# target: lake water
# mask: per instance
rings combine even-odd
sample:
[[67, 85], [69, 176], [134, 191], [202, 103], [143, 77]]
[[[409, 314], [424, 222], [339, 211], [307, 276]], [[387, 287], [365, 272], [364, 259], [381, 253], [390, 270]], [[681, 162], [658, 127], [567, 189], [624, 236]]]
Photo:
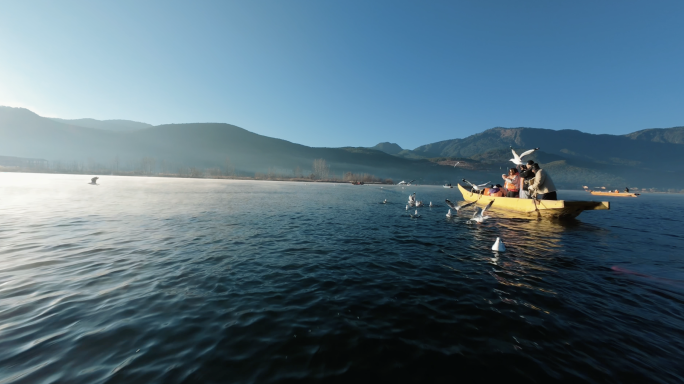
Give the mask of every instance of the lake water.
[[[444, 383], [498, 380], [536, 382], [683, 382], [684, 371], [684, 195], [649, 195], [632, 198], [592, 197], [611, 201], [611, 211], [586, 212], [567, 224], [507, 217], [494, 210], [482, 225], [467, 225], [467, 214], [447, 221], [444, 200], [461, 201], [458, 190], [431, 186], [410, 187], [189, 179], [141, 178], [102, 176], [98, 186], [87, 185], [88, 176], [0, 173], [0, 383], [189, 383], [350, 382], [355, 381]], [[421, 217], [413, 220], [404, 209], [409, 193], [437, 207], [419, 209]], [[504, 240], [508, 250], [498, 255], [490, 249], [497, 236]], [[562, 191], [561, 198], [591, 200], [587, 193]]]

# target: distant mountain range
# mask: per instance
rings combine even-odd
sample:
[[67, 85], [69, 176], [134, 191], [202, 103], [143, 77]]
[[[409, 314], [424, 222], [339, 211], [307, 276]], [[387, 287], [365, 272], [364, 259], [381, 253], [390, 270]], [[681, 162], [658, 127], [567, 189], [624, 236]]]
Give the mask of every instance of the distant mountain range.
[[151, 127], [151, 124], [127, 120], [98, 120], [89, 118], [77, 119], [68, 119], [50, 118], [50, 119], [69, 125], [77, 126], [81, 127], [98, 129], [116, 131], [131, 131]]
[[[208, 123], [163, 125], [130, 131], [112, 131], [77, 126], [68, 121], [62, 121], [41, 117], [29, 110], [18, 108], [0, 107], [0, 155], [30, 158], [40, 158], [49, 160], [53, 167], [77, 167], [95, 170], [107, 170], [113, 167], [130, 170], [145, 166], [152, 158], [157, 170], [163, 172], [174, 172], [183, 167], [218, 168], [231, 168], [243, 175], [254, 176], [256, 172], [289, 175], [299, 172], [305, 176], [311, 174], [313, 161], [321, 158], [326, 160], [332, 174], [340, 177], [347, 172], [372, 174], [380, 178], [415, 179], [423, 183], [455, 179], [453, 170], [427, 160], [411, 160], [389, 155], [380, 151], [364, 148], [314, 148], [256, 134], [232, 125]], [[471, 178], [476, 173], [469, 171], [464, 174]]]
[[632, 139], [666, 143], [680, 144], [684, 144], [684, 127], [664, 128], [647, 129], [639, 131], [626, 135], [625, 136]]
[[375, 149], [386, 153], [392, 155], [396, 155], [403, 151], [403, 150], [398, 144], [394, 143], [386, 142], [382, 142], [384, 143], [380, 143], [370, 149]]
[[512, 159], [511, 146], [519, 153], [535, 147], [541, 148], [530, 157], [554, 170], [553, 178], [564, 185], [574, 184], [650, 185], [669, 186], [680, 188], [684, 182], [676, 180], [684, 176], [684, 126], [665, 129], [648, 129], [625, 135], [590, 134], [575, 130], [555, 130], [532, 128], [498, 128], [490, 129], [463, 139], [446, 140], [421, 146], [412, 150], [392, 151], [398, 156], [415, 159], [446, 159], [478, 161], [482, 170], [498, 166], [503, 170], [513, 164], [507, 160]]
[[423, 145], [412, 150], [402, 148], [397, 144], [385, 142], [370, 148], [314, 148], [256, 134], [229, 124], [174, 124], [157, 126], [124, 120], [104, 120], [84, 119], [70, 120], [43, 118], [26, 109], [0, 107], [0, 156], [47, 159], [53, 168], [65, 164], [79, 164], [82, 168], [107, 170], [115, 165], [121, 169], [135, 169], [151, 159], [157, 171], [168, 172], [183, 167], [222, 168], [232, 167], [241, 174], [253, 176], [255, 172], [285, 174], [311, 172], [313, 159], [326, 159], [332, 173], [339, 176], [344, 172], [367, 173], [397, 181], [415, 179], [420, 183], [458, 182], [462, 178], [500, 183], [501, 175], [510, 165], [510, 145], [519, 152], [536, 147], [542, 148], [529, 157], [541, 163], [560, 186], [574, 188], [584, 185], [622, 188], [628, 186], [684, 189], [684, 127], [644, 130], [625, 135], [595, 135], [573, 130], [555, 130], [532, 128], [493, 128], [472, 136]]

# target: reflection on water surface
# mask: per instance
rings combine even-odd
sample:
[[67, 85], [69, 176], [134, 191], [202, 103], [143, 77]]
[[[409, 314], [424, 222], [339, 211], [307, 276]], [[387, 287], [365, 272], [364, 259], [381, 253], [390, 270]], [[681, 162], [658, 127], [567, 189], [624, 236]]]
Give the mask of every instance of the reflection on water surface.
[[[77, 175], [0, 174], [0, 186], [0, 383], [71, 382], [215, 382], [348, 381], [451, 382], [460, 378], [622, 382], [627, 381], [676, 382], [683, 375], [677, 363], [684, 355], [684, 277], [682, 220], [670, 213], [684, 208], [683, 196], [645, 195], [628, 201], [612, 199], [610, 211], [585, 212], [575, 221], [557, 223], [509, 217], [495, 210], [482, 225], [467, 225], [468, 213], [447, 221], [444, 199], [461, 200], [456, 190], [437, 187], [393, 187], [101, 176], [99, 187], [87, 185], [89, 177]], [[407, 196], [415, 190], [419, 199], [437, 206], [420, 208], [420, 219], [411, 219], [405, 209]], [[504, 240], [508, 251], [499, 254], [490, 249], [497, 236]], [[588, 199], [584, 192], [562, 192], [567, 199]]]

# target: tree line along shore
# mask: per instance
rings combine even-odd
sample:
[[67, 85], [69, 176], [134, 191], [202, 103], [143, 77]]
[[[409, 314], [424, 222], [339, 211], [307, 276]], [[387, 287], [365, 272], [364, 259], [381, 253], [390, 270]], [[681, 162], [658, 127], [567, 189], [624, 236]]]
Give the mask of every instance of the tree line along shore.
[[169, 170], [165, 164], [159, 164], [153, 159], [143, 159], [139, 163], [122, 167], [115, 163], [110, 167], [104, 167], [99, 164], [91, 164], [80, 162], [51, 162], [43, 161], [24, 162], [14, 165], [0, 165], [0, 172], [69, 174], [126, 176], [223, 179], [313, 182], [346, 183], [379, 184], [395, 184], [391, 178], [381, 178], [369, 173], [355, 173], [350, 171], [338, 174], [330, 173], [330, 168], [324, 159], [315, 159], [311, 170], [305, 170], [300, 167], [293, 169], [290, 174], [286, 174], [274, 167], [262, 172], [247, 172], [237, 171], [228, 159], [223, 167], [211, 167], [207, 168], [193, 167], [175, 167], [175, 172]]
[[[298, 166], [291, 170], [287, 171], [277, 167], [270, 167], [262, 172], [255, 172], [238, 170], [227, 156], [222, 166], [207, 167], [181, 166], [172, 164], [166, 161], [148, 157], [143, 158], [137, 161], [120, 161], [117, 156], [109, 165], [91, 161], [52, 161], [0, 156], [0, 172], [48, 173], [59, 174], [105, 175], [126, 176], [196, 178], [251, 180], [345, 183], [366, 184], [394, 184], [394, 179], [379, 177], [373, 174], [358, 172], [331, 172], [329, 165], [325, 159], [315, 159], [309, 170]], [[684, 193], [684, 189], [676, 188], [644, 188], [629, 186], [630, 191], [641, 193]], [[563, 189], [574, 189], [571, 183], [565, 182]], [[628, 185], [609, 183], [611, 189], [615, 189], [615, 184], [620, 185], [619, 190]], [[438, 184], [434, 182], [422, 182], [421, 184]], [[561, 171], [551, 168], [554, 174]], [[577, 189], [582, 188], [577, 184]]]

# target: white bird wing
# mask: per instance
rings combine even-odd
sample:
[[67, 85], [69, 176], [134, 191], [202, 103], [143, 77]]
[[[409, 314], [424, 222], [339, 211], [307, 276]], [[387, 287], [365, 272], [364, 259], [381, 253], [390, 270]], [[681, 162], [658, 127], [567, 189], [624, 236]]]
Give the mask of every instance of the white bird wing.
[[476, 209], [472, 217], [473, 218], [481, 217], [482, 215], [483, 210], [479, 207], [476, 207]]
[[457, 213], [460, 209], [463, 209], [470, 206], [474, 205], [477, 202], [472, 202], [456, 207], [456, 208]]
[[487, 182], [476, 186], [479, 187], [483, 187], [490, 184], [492, 182], [490, 181]]
[[457, 206], [447, 199], [445, 200], [447, 205], [452, 209], [456, 210], [460, 209]]
[[511, 147], [511, 150], [515, 160], [520, 161], [522, 156], [524, 156], [524, 154], [520, 156], [518, 156], [518, 155]]
[[488, 209], [493, 205], [494, 201], [495, 200], [491, 200], [487, 206], [482, 210], [481, 215], [484, 216], [484, 214], [487, 210]]
[[462, 179], [462, 181], [472, 186], [472, 187], [476, 187], [476, 185], [470, 182], [465, 179]]
[[536, 149], [532, 149], [524, 152], [520, 155], [519, 159], [522, 159], [523, 157], [528, 155], [539, 149], [540, 148], [534, 148]]

